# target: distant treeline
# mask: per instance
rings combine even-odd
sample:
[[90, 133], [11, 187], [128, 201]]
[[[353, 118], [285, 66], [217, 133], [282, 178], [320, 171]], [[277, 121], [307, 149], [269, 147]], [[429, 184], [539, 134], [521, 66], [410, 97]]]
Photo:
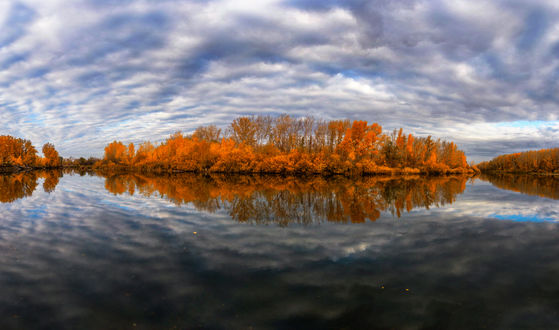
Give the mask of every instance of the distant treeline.
[[198, 127], [192, 135], [176, 133], [157, 146], [147, 141], [137, 146], [131, 143], [126, 145], [116, 140], [105, 147], [104, 159], [94, 165], [99, 168], [126, 168], [144, 171], [169, 172], [270, 173], [363, 174], [420, 173], [462, 173], [474, 171], [467, 163], [465, 154], [454, 143], [428, 137], [416, 137], [404, 134], [402, 129], [386, 134], [382, 132], [382, 128], [377, 122], [370, 125], [365, 121], [334, 120], [326, 121], [309, 118], [293, 118], [286, 114], [278, 117], [262, 116], [238, 117], [223, 131], [215, 126]]
[[502, 155], [494, 158], [492, 160], [478, 164], [477, 167], [482, 171], [487, 172], [492, 171], [499, 172], [522, 173], [559, 173], [559, 148], [554, 148], [552, 149], [544, 149], [536, 151], [529, 151], [518, 153]]
[[3, 169], [24, 168], [51, 168], [60, 167], [62, 164], [62, 158], [60, 157], [53, 144], [47, 142], [42, 148], [43, 157], [37, 156], [37, 149], [32, 145], [31, 141], [10, 136], [5, 135], [0, 137], [0, 173]]
[[69, 157], [71, 158], [64, 158], [63, 161], [63, 166], [66, 167], [91, 167], [100, 160], [99, 158], [91, 157], [87, 158], [87, 159], [83, 157], [77, 158]]

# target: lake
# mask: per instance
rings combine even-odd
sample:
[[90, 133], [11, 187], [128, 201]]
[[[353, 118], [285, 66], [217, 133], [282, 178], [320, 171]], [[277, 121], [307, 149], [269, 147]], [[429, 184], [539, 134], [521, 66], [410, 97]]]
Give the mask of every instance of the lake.
[[0, 328], [148, 329], [157, 328], [261, 329], [420, 328], [559, 328], [559, 180], [552, 177], [511, 176], [404, 178], [369, 177], [357, 179], [312, 177], [163, 175], [42, 171], [0, 176]]

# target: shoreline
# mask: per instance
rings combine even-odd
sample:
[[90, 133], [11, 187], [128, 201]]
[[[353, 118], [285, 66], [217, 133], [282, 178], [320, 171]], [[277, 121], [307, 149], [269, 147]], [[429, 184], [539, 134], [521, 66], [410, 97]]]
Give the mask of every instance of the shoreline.
[[65, 168], [63, 167], [33, 167], [13, 166], [0, 166], [0, 174], [13, 174], [27, 172], [38, 170], [59, 170]]
[[94, 166], [89, 169], [103, 173], [137, 173], [146, 174], [167, 175], [188, 173], [199, 175], [266, 175], [279, 176], [302, 177], [308, 176], [319, 177], [362, 177], [381, 176], [385, 177], [396, 176], [425, 176], [423, 177], [464, 175], [473, 176], [479, 174], [479, 172], [462, 170], [453, 170], [442, 172], [424, 170], [408, 168], [384, 168], [375, 172], [342, 172], [338, 173], [334, 172], [320, 172], [282, 171], [213, 171], [211, 170], [199, 171], [175, 169], [151, 168], [123, 166]]
[[15, 174], [27, 172], [46, 170], [70, 170], [98, 172], [102, 174], [128, 174], [161, 175], [190, 174], [195, 175], [242, 175], [269, 176], [296, 177], [322, 177], [326, 178], [339, 177], [353, 178], [366, 177], [408, 177], [412, 176], [425, 177], [464, 176], [475, 176], [481, 174], [474, 171], [460, 171], [432, 172], [406, 168], [401, 169], [397, 168], [387, 168], [377, 172], [353, 173], [349, 172], [341, 173], [298, 172], [290, 171], [277, 172], [255, 171], [197, 171], [174, 169], [148, 169], [140, 167], [117, 166], [117, 167], [76, 166], [70, 165], [71, 166], [51, 167], [24, 167], [16, 166], [0, 167], [0, 174]]
[[523, 171], [501, 171], [491, 170], [489, 171], [481, 171], [481, 174], [504, 175], [502, 174], [517, 175], [524, 175], [543, 176], [559, 176], [559, 172], [543, 172]]

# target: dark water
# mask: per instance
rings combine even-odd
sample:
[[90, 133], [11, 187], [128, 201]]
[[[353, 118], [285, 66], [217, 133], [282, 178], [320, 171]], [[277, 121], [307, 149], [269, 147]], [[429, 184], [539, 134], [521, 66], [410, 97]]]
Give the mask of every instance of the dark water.
[[409, 178], [324, 179], [240, 176], [228, 177], [117, 175], [63, 174], [59, 172], [38, 172], [0, 177], [0, 328], [146, 329], [157, 328], [267, 329], [414, 328], [559, 328], [559, 180], [524, 176]]

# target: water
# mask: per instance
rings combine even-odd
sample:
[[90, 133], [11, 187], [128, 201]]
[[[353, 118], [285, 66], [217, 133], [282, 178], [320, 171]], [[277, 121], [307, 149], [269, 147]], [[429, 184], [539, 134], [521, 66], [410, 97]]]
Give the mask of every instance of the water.
[[216, 329], [319, 328], [558, 328], [559, 324], [559, 212], [557, 205], [559, 186], [557, 179], [509, 176], [472, 178], [460, 177], [391, 179], [387, 178], [343, 179], [224, 176], [204, 177], [189, 175], [161, 176], [41, 172], [0, 177], [0, 328], [148, 329], [153, 328], [209, 328]]

